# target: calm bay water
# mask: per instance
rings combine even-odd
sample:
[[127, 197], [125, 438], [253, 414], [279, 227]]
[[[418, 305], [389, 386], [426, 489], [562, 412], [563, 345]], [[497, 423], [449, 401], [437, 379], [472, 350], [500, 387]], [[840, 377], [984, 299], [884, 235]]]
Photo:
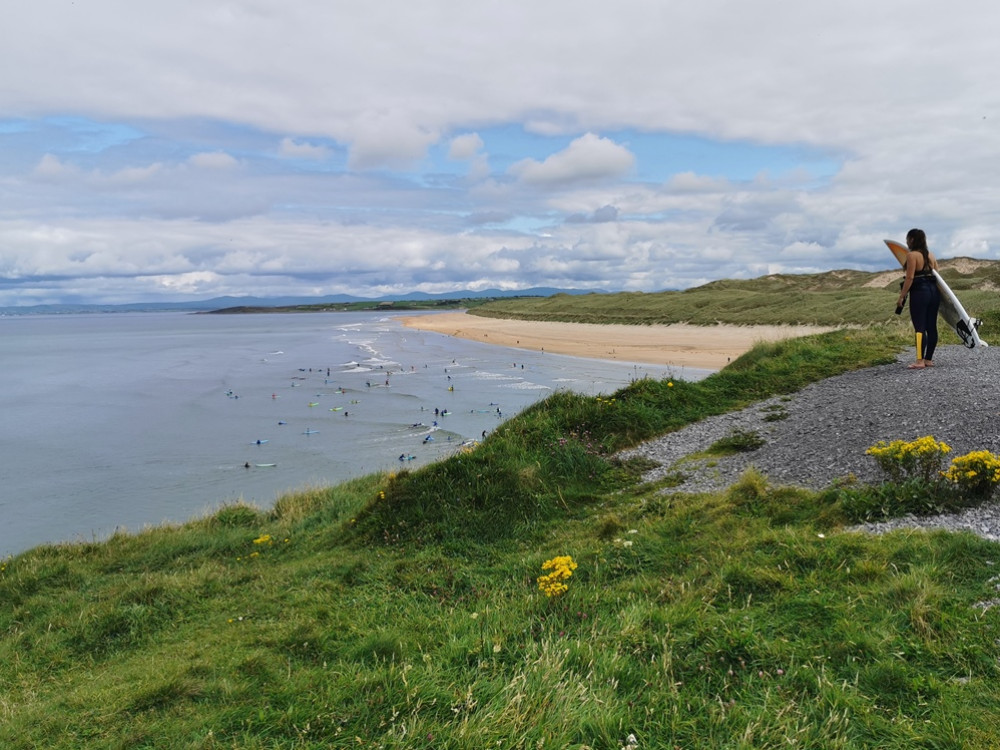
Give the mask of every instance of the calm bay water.
[[365, 313], [218, 315], [128, 313], [120, 314], [0, 317], [0, 557], [44, 543], [105, 538], [118, 527], [134, 531], [147, 525], [183, 521], [239, 499], [267, 508], [282, 494], [309, 486], [333, 484], [380, 470], [411, 468], [451, 455], [465, 441], [476, 440], [507, 418], [559, 388], [591, 395], [613, 393], [637, 376], [702, 378], [706, 371], [573, 358], [494, 346], [406, 328], [389, 315]]

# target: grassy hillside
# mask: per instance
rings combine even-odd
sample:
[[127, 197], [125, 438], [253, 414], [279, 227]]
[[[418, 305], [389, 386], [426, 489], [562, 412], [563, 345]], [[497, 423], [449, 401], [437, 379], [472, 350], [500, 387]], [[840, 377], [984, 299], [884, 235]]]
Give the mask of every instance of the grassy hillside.
[[[232, 505], [203, 520], [95, 543], [37, 548], [0, 565], [0, 746], [7, 748], [642, 748], [989, 748], [1000, 744], [1000, 670], [996, 657], [998, 618], [975, 604], [993, 597], [1000, 548], [970, 535], [899, 533], [880, 538], [846, 532], [837, 494], [775, 488], [753, 473], [720, 495], [683, 495], [637, 482], [640, 466], [613, 460], [614, 451], [670, 429], [843, 371], [889, 361], [895, 353], [882, 329], [843, 331], [758, 347], [701, 383], [639, 381], [617, 394], [594, 398], [558, 393], [505, 423], [478, 448], [417, 471], [380, 475], [285, 497], [270, 511]], [[564, 555], [576, 563], [563, 594], [548, 598], [537, 585], [545, 562]]]
[[[492, 301], [471, 311], [483, 316], [590, 323], [654, 324], [685, 323], [708, 325], [721, 323], [745, 325], [794, 323], [830, 326], [884, 323], [891, 325], [899, 319], [893, 314], [902, 271], [875, 273], [841, 270], [820, 274], [767, 276], [744, 281], [730, 280], [718, 281], [680, 292], [597, 294], [578, 296], [560, 295], [544, 298], [522, 298]], [[1000, 262], [961, 258], [942, 262], [942, 275], [957, 294], [970, 314], [985, 321], [984, 338], [989, 330], [1000, 330]]]

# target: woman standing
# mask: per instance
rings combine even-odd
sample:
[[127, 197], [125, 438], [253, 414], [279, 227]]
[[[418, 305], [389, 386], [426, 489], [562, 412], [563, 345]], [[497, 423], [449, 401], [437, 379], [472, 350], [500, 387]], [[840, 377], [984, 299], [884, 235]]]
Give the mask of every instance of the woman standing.
[[908, 251], [905, 267], [905, 277], [897, 304], [900, 308], [904, 303], [908, 293], [910, 297], [910, 315], [916, 338], [916, 362], [908, 366], [909, 369], [922, 369], [933, 366], [933, 356], [938, 340], [937, 319], [940, 302], [940, 293], [932, 269], [937, 269], [937, 261], [929, 251], [924, 231], [919, 229], [911, 229], [906, 236]]

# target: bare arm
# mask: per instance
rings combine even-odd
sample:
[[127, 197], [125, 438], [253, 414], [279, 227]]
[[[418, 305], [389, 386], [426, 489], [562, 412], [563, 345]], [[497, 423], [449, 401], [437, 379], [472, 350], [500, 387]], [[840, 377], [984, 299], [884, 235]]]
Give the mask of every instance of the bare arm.
[[920, 253], [912, 251], [907, 254], [905, 269], [905, 277], [897, 303], [897, 307], [901, 307], [912, 285], [916, 271], [916, 266]]

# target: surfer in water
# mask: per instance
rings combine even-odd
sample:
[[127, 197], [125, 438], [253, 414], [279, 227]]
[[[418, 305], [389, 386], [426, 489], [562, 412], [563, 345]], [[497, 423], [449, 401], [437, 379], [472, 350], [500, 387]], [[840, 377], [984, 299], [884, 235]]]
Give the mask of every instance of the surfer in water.
[[922, 369], [933, 366], [933, 356], [938, 341], [937, 320], [941, 297], [932, 269], [937, 269], [937, 261], [928, 250], [925, 231], [914, 228], [909, 231], [906, 238], [908, 251], [905, 267], [905, 277], [896, 306], [900, 307], [904, 304], [908, 293], [910, 298], [910, 315], [916, 338], [916, 362], [908, 366], [909, 369]]

